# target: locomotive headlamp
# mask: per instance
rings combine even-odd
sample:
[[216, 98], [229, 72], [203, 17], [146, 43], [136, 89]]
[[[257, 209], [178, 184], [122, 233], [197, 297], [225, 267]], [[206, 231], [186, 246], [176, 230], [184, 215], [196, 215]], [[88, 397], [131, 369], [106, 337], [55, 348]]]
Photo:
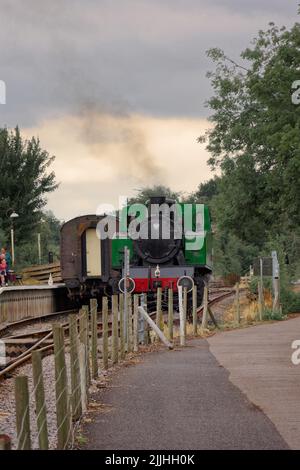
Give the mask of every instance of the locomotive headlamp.
[[158, 264], [156, 267], [155, 273], [154, 273], [156, 278], [159, 278], [160, 276], [160, 269]]
[[187, 288], [187, 292], [188, 292], [192, 291], [194, 284], [194, 283], [193, 279], [189, 276], [182, 276], [178, 279], [177, 283], [177, 287], [181, 286], [183, 288]]

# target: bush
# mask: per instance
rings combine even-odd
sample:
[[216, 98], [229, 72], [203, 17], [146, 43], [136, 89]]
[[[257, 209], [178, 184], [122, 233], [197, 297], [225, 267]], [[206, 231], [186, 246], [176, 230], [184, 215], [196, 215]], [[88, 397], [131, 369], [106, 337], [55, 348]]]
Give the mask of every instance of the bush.
[[[289, 313], [295, 313], [300, 312], [300, 295], [292, 291], [289, 284], [288, 284], [283, 280], [281, 280], [280, 293], [280, 302], [282, 306], [283, 314], [285, 315]], [[254, 294], [258, 295], [258, 288], [257, 290], [259, 279], [258, 277], [252, 277], [250, 284], [250, 291]], [[264, 278], [264, 289], [269, 289], [272, 293], [272, 278]]]
[[[260, 278], [258, 277], [253, 276], [251, 279], [249, 287], [251, 293], [258, 295], [258, 283], [260, 280]], [[268, 290], [272, 291], [272, 279], [268, 277], [269, 278], [264, 277], [263, 284], [265, 289], [270, 289]]]
[[263, 316], [263, 320], [283, 320], [287, 317], [286, 316], [283, 312], [273, 312], [273, 310], [269, 308], [265, 308], [264, 311]]
[[300, 313], [300, 294], [298, 294], [288, 289], [281, 289], [281, 296], [280, 300], [283, 308], [283, 311], [285, 314], [290, 313]]

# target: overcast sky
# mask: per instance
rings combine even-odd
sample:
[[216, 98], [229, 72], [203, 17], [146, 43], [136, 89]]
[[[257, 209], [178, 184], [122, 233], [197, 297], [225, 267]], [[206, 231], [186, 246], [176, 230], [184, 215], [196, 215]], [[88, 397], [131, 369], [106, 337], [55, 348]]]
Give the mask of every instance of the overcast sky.
[[207, 128], [208, 110], [203, 105], [212, 93], [205, 73], [213, 67], [204, 52], [211, 47], [221, 47], [235, 60], [260, 29], [265, 29], [270, 21], [288, 26], [297, 21], [297, 1], [289, 0], [51, 0], [0, 0], [0, 79], [5, 81], [7, 89], [7, 104], [0, 106], [0, 125], [20, 126], [24, 136], [38, 135], [44, 148], [57, 157], [54, 166], [60, 185], [59, 189], [49, 197], [48, 207], [60, 218], [68, 219], [81, 213], [93, 213], [101, 202], [117, 202], [118, 195], [131, 195], [134, 189], [148, 184], [163, 183], [185, 192], [194, 190], [199, 183], [210, 178], [205, 149], [196, 142], [197, 136]]

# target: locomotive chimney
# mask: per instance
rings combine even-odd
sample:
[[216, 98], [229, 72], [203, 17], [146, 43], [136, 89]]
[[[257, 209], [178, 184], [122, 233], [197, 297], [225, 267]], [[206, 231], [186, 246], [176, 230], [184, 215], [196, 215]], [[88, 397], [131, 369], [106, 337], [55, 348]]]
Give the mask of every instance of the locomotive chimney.
[[160, 205], [166, 202], [166, 197], [164, 196], [154, 196], [150, 197], [150, 198], [148, 202], [149, 205], [155, 204], [159, 204]]

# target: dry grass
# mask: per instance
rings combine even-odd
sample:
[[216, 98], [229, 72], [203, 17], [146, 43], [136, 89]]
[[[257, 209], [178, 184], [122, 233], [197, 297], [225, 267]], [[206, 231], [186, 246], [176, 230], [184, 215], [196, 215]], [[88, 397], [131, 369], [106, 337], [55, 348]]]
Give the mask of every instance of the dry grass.
[[[254, 299], [249, 296], [244, 296], [240, 298], [240, 325], [236, 325], [236, 303], [234, 302], [229, 306], [224, 315], [224, 327], [241, 327], [250, 325], [259, 322], [259, 307], [258, 302], [254, 297]], [[266, 308], [272, 308], [272, 295], [270, 291], [265, 289], [264, 292], [264, 302]]]
[[108, 413], [112, 411], [113, 410], [113, 406], [109, 404], [94, 402], [90, 402], [88, 406], [88, 413], [99, 412], [99, 411], [102, 413]]

